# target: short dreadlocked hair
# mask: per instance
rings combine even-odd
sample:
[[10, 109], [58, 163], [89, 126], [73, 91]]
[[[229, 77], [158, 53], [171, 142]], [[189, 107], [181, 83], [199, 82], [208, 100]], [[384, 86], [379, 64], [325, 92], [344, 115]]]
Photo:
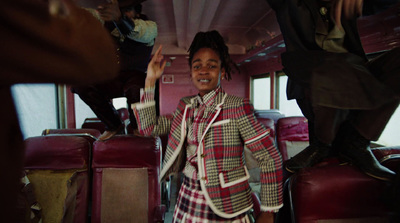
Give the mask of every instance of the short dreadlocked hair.
[[189, 66], [192, 67], [192, 62], [194, 55], [199, 49], [204, 48], [209, 48], [215, 51], [219, 55], [221, 62], [221, 68], [225, 68], [225, 79], [229, 80], [233, 78], [231, 78], [231, 73], [233, 73], [233, 69], [239, 71], [237, 66], [230, 57], [228, 52], [228, 48], [225, 43], [224, 40], [217, 30], [205, 32], [198, 32], [194, 38], [188, 51], [189, 53]]

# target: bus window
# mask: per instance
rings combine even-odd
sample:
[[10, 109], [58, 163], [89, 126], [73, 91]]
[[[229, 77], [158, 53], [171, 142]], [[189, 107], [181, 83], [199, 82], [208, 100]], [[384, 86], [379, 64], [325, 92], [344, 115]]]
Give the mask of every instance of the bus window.
[[386, 146], [396, 146], [400, 145], [399, 130], [400, 114], [400, 107], [398, 107], [394, 114], [392, 116], [385, 128], [377, 143]]
[[[75, 106], [75, 110], [76, 128], [81, 128], [81, 127], [83, 123], [86, 118], [93, 118], [97, 117], [87, 104], [83, 102], [77, 94], [74, 94]], [[127, 101], [125, 97], [119, 97], [121, 98], [116, 98], [112, 99], [112, 102], [116, 110], [117, 109], [122, 108], [126, 108], [127, 106]]]
[[259, 76], [255, 76], [251, 77], [251, 100], [253, 104], [255, 110], [266, 110], [270, 109], [270, 96], [271, 98], [270, 90], [271, 88], [270, 79], [269, 75], [263, 75]]
[[115, 108], [116, 109], [118, 110], [120, 108], [127, 108], [127, 99], [125, 97], [121, 97], [119, 98], [114, 98], [112, 101], [113, 104]]
[[75, 114], [76, 128], [81, 128], [81, 127], [83, 123], [86, 118], [92, 118], [97, 117], [87, 104], [83, 102], [77, 94], [74, 94], [75, 108]]
[[278, 108], [281, 113], [282, 113], [286, 116], [303, 116], [303, 115], [295, 100], [287, 100], [286, 90], [286, 86], [288, 77], [282, 73], [276, 76], [278, 76], [277, 86], [278, 86], [277, 90], [278, 102]]
[[35, 136], [39, 136], [44, 129], [53, 128], [59, 128], [57, 107], [57, 89], [55, 84], [17, 84], [12, 87], [12, 93], [16, 107], [21, 128], [24, 138]]

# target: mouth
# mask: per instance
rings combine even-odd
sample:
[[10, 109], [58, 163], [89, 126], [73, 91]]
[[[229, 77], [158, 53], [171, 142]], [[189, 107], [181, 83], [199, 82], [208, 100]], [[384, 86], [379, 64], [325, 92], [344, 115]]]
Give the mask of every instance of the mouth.
[[199, 79], [198, 81], [201, 83], [207, 83], [211, 81], [207, 79], [206, 79]]

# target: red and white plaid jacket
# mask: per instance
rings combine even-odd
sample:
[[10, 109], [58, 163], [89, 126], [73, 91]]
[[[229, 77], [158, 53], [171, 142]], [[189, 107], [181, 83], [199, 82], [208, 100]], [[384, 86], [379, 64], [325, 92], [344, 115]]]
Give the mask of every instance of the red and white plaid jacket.
[[[273, 138], [269, 136], [270, 130], [261, 125], [254, 116], [253, 107], [248, 100], [227, 94], [221, 90], [215, 98], [215, 103], [206, 108], [208, 123], [197, 148], [197, 159], [200, 183], [208, 204], [213, 211], [218, 215], [225, 218], [231, 218], [247, 211], [253, 206], [250, 187], [248, 181], [249, 176], [244, 161], [244, 144], [248, 147], [257, 159], [261, 170], [261, 190], [260, 194], [262, 207], [262, 211], [276, 211], [283, 206], [282, 191], [282, 161], [280, 153], [274, 144]], [[132, 107], [138, 123], [139, 132], [144, 135], [156, 135], [169, 134], [169, 138], [160, 179], [163, 179], [171, 173], [180, 171], [180, 167], [184, 164], [187, 152], [183, 148], [186, 140], [187, 128], [187, 123], [193, 120], [191, 109], [194, 109], [195, 96], [181, 98], [172, 120], [165, 117], [156, 117], [155, 102], [139, 103], [133, 104]]]

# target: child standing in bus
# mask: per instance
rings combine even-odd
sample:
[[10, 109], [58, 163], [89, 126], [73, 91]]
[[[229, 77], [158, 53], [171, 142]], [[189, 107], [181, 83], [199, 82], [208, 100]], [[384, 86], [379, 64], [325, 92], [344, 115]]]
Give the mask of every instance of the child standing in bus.
[[216, 31], [197, 33], [189, 49], [189, 61], [192, 82], [199, 91], [198, 95], [182, 98], [171, 120], [165, 117], [156, 117], [154, 97], [154, 84], [161, 76], [165, 67], [160, 47], [156, 52], [148, 66], [145, 88], [140, 102], [132, 105], [140, 133], [144, 135], [154, 135], [169, 134], [169, 138], [160, 179], [165, 179], [170, 173], [182, 171], [184, 175], [173, 217], [173, 222], [202, 222], [206, 221], [219, 222], [250, 222], [246, 213], [252, 206], [251, 189], [248, 182], [249, 175], [244, 162], [243, 154], [245, 145], [251, 150], [258, 161], [261, 171], [261, 207], [262, 213], [257, 217], [257, 222], [273, 222], [274, 215], [283, 205], [282, 200], [282, 161], [281, 156], [274, 144], [273, 138], [269, 134], [270, 130], [263, 127], [254, 116], [253, 108], [249, 100], [226, 94], [220, 84], [223, 79], [231, 79], [232, 68], [236, 67], [228, 54], [228, 49], [221, 35]]

